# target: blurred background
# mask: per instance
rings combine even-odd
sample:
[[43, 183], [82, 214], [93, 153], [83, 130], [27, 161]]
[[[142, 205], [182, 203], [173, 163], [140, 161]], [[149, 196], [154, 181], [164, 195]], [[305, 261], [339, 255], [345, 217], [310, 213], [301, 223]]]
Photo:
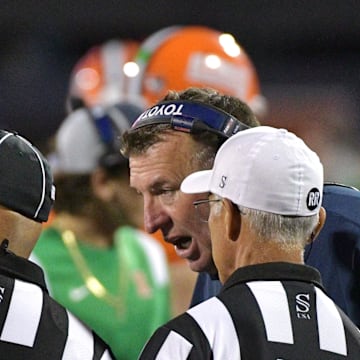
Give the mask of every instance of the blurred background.
[[347, 0], [288, 1], [228, 0], [217, 1], [207, 0], [184, 1], [176, 0], [169, 1], [159, 0], [145, 1], [116, 0], [88, 1], [83, 0], [63, 1], [48, 0], [14, 1], [1, 0], [0, 5], [0, 123], [5, 127], [17, 130], [42, 148], [65, 116], [65, 102], [71, 71], [76, 62], [90, 47], [112, 38], [142, 40], [155, 31], [166, 26], [194, 24], [204, 25], [233, 34], [250, 56], [257, 69], [263, 93], [267, 99], [269, 108], [263, 124], [286, 127], [303, 137], [308, 144], [319, 153], [324, 163], [326, 180], [360, 186], [360, 2]]

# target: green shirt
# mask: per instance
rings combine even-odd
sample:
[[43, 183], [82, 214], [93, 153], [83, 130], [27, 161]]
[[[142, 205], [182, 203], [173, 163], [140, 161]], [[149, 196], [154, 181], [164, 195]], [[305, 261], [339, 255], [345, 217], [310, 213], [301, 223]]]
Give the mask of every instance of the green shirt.
[[[31, 257], [33, 261], [37, 262], [44, 270], [48, 287], [52, 296], [86, 323], [106, 341], [112, 349], [117, 359], [135, 360], [145, 343], [157, 327], [167, 321], [170, 317], [170, 301], [167, 264], [165, 255], [160, 245], [152, 238], [140, 231], [126, 226], [117, 231], [114, 237], [114, 246], [106, 249], [96, 247], [77, 240], [80, 258], [74, 258], [74, 252], [65, 245], [61, 233], [53, 228], [45, 229], [39, 239]], [[108, 294], [104, 297], [94, 295], [90, 287], [85, 284], [86, 273], [94, 276], [103, 286]], [[85, 266], [79, 265], [81, 259], [85, 260]]]

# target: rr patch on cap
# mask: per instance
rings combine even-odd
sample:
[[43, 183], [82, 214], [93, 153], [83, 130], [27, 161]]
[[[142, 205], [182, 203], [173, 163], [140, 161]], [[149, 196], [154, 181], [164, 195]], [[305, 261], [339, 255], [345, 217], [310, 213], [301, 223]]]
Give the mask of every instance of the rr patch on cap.
[[316, 188], [312, 188], [309, 192], [307, 196], [307, 208], [312, 211], [313, 210], [317, 208], [320, 204], [320, 198], [321, 200], [320, 191]]

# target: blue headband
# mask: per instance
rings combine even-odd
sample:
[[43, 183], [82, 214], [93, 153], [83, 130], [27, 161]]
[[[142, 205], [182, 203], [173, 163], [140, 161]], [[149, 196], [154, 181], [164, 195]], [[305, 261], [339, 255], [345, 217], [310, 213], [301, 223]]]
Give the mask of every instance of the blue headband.
[[205, 130], [209, 131], [223, 137], [228, 138], [238, 132], [250, 128], [231, 115], [213, 106], [198, 102], [188, 101], [165, 101], [159, 103], [145, 111], [139, 116], [131, 127], [131, 131], [150, 125], [161, 124], [170, 124], [174, 130], [192, 133], [198, 133]]

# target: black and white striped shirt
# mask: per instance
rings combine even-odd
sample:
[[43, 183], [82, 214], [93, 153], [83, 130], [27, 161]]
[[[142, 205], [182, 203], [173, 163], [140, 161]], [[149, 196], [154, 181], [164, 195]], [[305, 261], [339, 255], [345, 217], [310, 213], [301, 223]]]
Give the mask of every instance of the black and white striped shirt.
[[242, 360], [295, 360], [360, 359], [360, 331], [325, 293], [321, 286], [319, 273], [314, 269], [307, 266], [285, 263], [268, 263], [240, 268], [228, 279], [219, 295], [208, 300], [190, 309], [185, 313], [169, 322], [157, 330], [146, 345], [140, 358], [142, 360], [181, 360], [185, 359]]
[[0, 358], [10, 360], [55, 360], [59, 359], [68, 360], [110, 360], [115, 358], [105, 343], [85, 325], [49, 296], [45, 284], [42, 270], [32, 262], [8, 252], [2, 244], [0, 251]]

